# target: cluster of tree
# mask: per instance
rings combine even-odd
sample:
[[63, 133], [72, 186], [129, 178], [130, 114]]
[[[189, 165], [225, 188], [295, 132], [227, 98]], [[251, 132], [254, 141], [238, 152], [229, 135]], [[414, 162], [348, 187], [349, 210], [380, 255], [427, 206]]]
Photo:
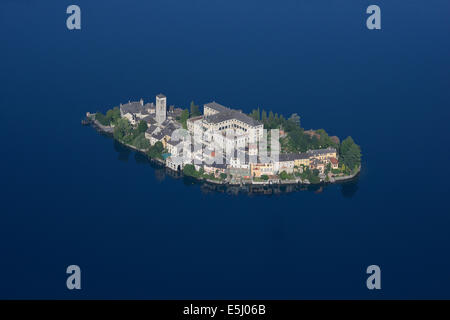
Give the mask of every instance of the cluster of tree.
[[120, 111], [119, 107], [115, 107], [115, 108], [108, 110], [105, 115], [99, 112], [98, 111], [95, 115], [95, 119], [101, 124], [105, 126], [108, 126], [112, 124], [116, 124], [116, 123], [120, 118]]
[[325, 169], [325, 174], [328, 178], [328, 173], [331, 172], [332, 168], [331, 169], [331, 164], [332, 163], [328, 162]]
[[261, 121], [264, 125], [264, 129], [281, 129], [286, 133], [286, 137], [280, 139], [282, 147], [286, 152], [304, 152], [310, 149], [315, 149], [331, 147], [338, 148], [338, 144], [329, 137], [325, 130], [322, 129], [316, 130], [314, 135], [306, 134], [301, 126], [300, 117], [297, 113], [294, 113], [287, 119], [280, 115], [271, 111], [267, 114], [265, 110], [260, 111], [260, 108], [254, 110], [249, 114], [253, 119]]
[[307, 167], [305, 167], [300, 175], [301, 179], [303, 180], [307, 179], [310, 183], [315, 184], [320, 183], [319, 172], [317, 169], [311, 170]]
[[199, 171], [196, 170], [194, 165], [192, 164], [186, 164], [183, 169], [183, 173], [187, 176], [192, 176], [190, 177], [198, 178], [202, 177], [204, 173], [203, 169], [199, 169], [201, 170]]
[[216, 180], [218, 180], [213, 173], [208, 174], [204, 173], [203, 176], [205, 179]]
[[150, 158], [154, 158], [163, 159], [163, 157], [162, 155], [164, 151], [164, 148], [162, 142], [158, 141], [152, 146], [150, 146], [148, 151], [147, 154]]
[[339, 151], [340, 161], [345, 172], [349, 173], [353, 171], [359, 167], [361, 163], [361, 153], [360, 146], [355, 143], [353, 139], [350, 136], [342, 141]]
[[285, 171], [282, 171], [279, 175], [280, 179], [283, 180], [293, 180], [295, 178], [293, 174], [289, 174]]
[[121, 118], [116, 121], [113, 134], [115, 139], [124, 143], [132, 145], [140, 149], [144, 149], [145, 150], [150, 148], [150, 143], [145, 137], [145, 132], [147, 129], [147, 125], [145, 121], [140, 121], [134, 129], [126, 118]]
[[260, 109], [259, 108], [252, 110], [252, 112], [248, 115], [252, 118], [256, 120], [260, 121], [264, 124], [264, 128], [268, 129], [272, 129], [279, 128], [285, 123], [286, 119], [281, 114], [279, 117], [278, 113], [274, 113], [270, 110], [268, 114], [265, 110], [260, 111]]
[[311, 149], [321, 149], [331, 147], [337, 148], [338, 150], [339, 146], [337, 142], [332, 140], [324, 129], [319, 129], [315, 131], [312, 135], [305, 133], [304, 129], [297, 125], [296, 126], [290, 118], [286, 123], [287, 124], [284, 128], [288, 136], [281, 140], [282, 145], [284, 145], [287, 151], [298, 152], [304, 152]]
[[195, 104], [194, 101], [191, 101], [190, 106], [190, 117], [196, 117], [201, 115], [201, 113], [198, 105]]
[[187, 120], [190, 118], [200, 116], [201, 114], [199, 106], [194, 103], [194, 101], [193, 100], [190, 104], [190, 108], [188, 109], [183, 109], [183, 110], [178, 120], [179, 120], [182, 125], [184, 129], [187, 129]]
[[[211, 173], [209, 174], [205, 173], [203, 167], [202, 169], [201, 167], [199, 171], [196, 170], [194, 165], [192, 164], [186, 164], [183, 169], [183, 173], [187, 176], [193, 177], [199, 179], [199, 178], [203, 178], [213, 180], [218, 180], [214, 174], [215, 173]], [[227, 178], [227, 174], [223, 173], [220, 174], [220, 179], [224, 180]], [[218, 173], [217, 170], [216, 173]]]
[[187, 129], [187, 121], [189, 118], [189, 111], [188, 109], [184, 109], [181, 114], [180, 119], [180, 121], [184, 129]]

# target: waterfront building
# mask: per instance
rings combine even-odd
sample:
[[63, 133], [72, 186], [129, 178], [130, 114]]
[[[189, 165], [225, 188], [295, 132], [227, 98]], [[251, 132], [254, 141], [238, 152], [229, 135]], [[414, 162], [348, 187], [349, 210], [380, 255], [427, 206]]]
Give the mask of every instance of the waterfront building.
[[274, 161], [274, 172], [280, 172], [284, 171], [287, 173], [293, 173], [294, 169], [294, 162], [296, 158], [297, 154], [291, 153], [281, 153], [280, 152], [278, 161]]
[[338, 169], [338, 160], [336, 158], [332, 157], [328, 160], [330, 160], [332, 170], [333, 169]]
[[337, 156], [336, 149], [331, 147], [330, 147], [326, 149], [321, 149], [309, 150], [306, 152], [309, 156], [310, 158], [315, 159], [324, 160], [328, 160], [333, 157], [333, 158], [337, 158]]
[[299, 167], [303, 166], [301, 165], [308, 167], [310, 166], [310, 158], [308, 154], [306, 153], [298, 153], [294, 159], [294, 166]]
[[215, 177], [217, 177], [222, 173], [226, 173], [227, 167], [228, 166], [224, 163], [220, 164], [221, 163], [214, 163], [216, 162], [209, 164], [208, 163], [204, 163], [203, 166], [204, 172], [208, 174], [214, 174]]
[[250, 172], [252, 177], [260, 177], [263, 175], [268, 175], [266, 176], [272, 175], [275, 173], [273, 163], [271, 162], [267, 162], [263, 163], [250, 163]]

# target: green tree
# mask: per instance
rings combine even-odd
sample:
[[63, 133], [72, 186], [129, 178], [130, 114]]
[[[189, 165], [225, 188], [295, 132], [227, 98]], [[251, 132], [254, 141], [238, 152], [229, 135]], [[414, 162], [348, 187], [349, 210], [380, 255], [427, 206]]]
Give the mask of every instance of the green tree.
[[164, 150], [163, 144], [159, 141], [158, 140], [155, 144], [155, 145], [149, 147], [148, 156], [151, 158], [156, 158], [163, 159], [162, 154]]
[[337, 144], [332, 140], [324, 129], [319, 129], [314, 132], [317, 134], [319, 134], [320, 137], [318, 141], [319, 147], [323, 148], [332, 147], [336, 148], [337, 150], [339, 147], [339, 145]]
[[184, 109], [181, 114], [180, 121], [184, 129], [187, 129], [187, 120], [189, 117], [189, 110], [185, 109]]
[[199, 116], [201, 115], [200, 110], [198, 105], [195, 105], [194, 101], [191, 101], [190, 106], [190, 116], [193, 117]]
[[308, 180], [311, 182], [309, 183], [315, 184], [320, 183], [320, 177], [319, 179], [318, 175], [314, 174], [310, 174], [310, 177], [309, 175]]
[[250, 113], [250, 117], [254, 118], [252, 119], [258, 120], [260, 119], [259, 108], [257, 109], [253, 109], [251, 115]]
[[183, 169], [183, 173], [187, 176], [189, 176], [193, 177], [198, 178], [202, 176], [203, 176], [204, 171], [202, 170], [198, 171], [196, 170], [194, 165], [192, 164], [186, 164]]
[[115, 139], [120, 140], [118, 141], [123, 141], [123, 139], [131, 133], [132, 129], [131, 125], [127, 119], [125, 118], [120, 118], [117, 122], [116, 126], [114, 128], [114, 132], [113, 134]]
[[120, 111], [119, 107], [114, 107], [114, 108], [107, 111], [106, 116], [107, 121], [111, 124], [112, 123], [116, 123], [117, 121], [120, 117]]
[[267, 175], [263, 174], [265, 175], [261, 175], [261, 179], [265, 180], [266, 182], [269, 178], [268, 175]]
[[280, 126], [280, 121], [278, 113], [275, 113], [274, 120], [276, 129], [277, 128]]
[[133, 145], [139, 149], [147, 150], [150, 146], [149, 140], [145, 138], [145, 134], [144, 133], [140, 133], [133, 141]]
[[344, 165], [352, 170], [353, 170], [360, 166], [361, 160], [361, 153], [360, 146], [355, 143], [351, 136], [348, 137], [342, 141], [340, 148], [340, 156], [341, 160]]
[[288, 173], [287, 175], [286, 171], [282, 171], [279, 175], [280, 179], [284, 180], [288, 179]]
[[99, 112], [98, 111], [95, 115], [95, 119], [101, 124], [105, 126], [108, 126], [110, 123], [106, 116], [103, 114]]
[[293, 113], [288, 120], [289, 121], [293, 122], [297, 127], [300, 127], [300, 117], [297, 113]]
[[263, 110], [261, 114], [261, 120], [266, 126], [267, 120], [267, 114], [265, 110]]
[[117, 107], [114, 108], [109, 110], [108, 110], [105, 115], [99, 112], [98, 111], [95, 115], [95, 119], [101, 124], [105, 126], [108, 126], [112, 124], [113, 123], [115, 124], [120, 117], [120, 109]]
[[145, 132], [148, 128], [148, 126], [146, 122], [141, 120], [142, 121], [139, 121], [136, 131], [140, 134], [141, 133], [145, 133]]
[[271, 128], [275, 128], [276, 126], [274, 114], [271, 110], [269, 113], [268, 120], [268, 127]]

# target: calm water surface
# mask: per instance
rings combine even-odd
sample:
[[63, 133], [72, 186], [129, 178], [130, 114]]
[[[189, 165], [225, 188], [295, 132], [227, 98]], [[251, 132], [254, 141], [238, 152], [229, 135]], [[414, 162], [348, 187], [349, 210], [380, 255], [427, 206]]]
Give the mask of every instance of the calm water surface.
[[[6, 1], [0, 2], [0, 105], [2, 109], [0, 244], [0, 298], [290, 298], [450, 298], [450, 265], [449, 158], [450, 54], [448, 17], [450, 6], [448, 1], [377, 1], [382, 10], [382, 31], [368, 31], [365, 26], [365, 9], [370, 3], [355, 1], [244, 1], [75, 1], [82, 9], [82, 31], [70, 32], [65, 27], [67, 1]], [[363, 171], [355, 183], [328, 186], [321, 192], [303, 191], [267, 196], [210, 192], [189, 180], [172, 178], [140, 156], [79, 123], [86, 111], [102, 111], [130, 100], [152, 100], [159, 91], [167, 95], [169, 104], [185, 107], [193, 100], [199, 104], [213, 100], [248, 112], [257, 106], [289, 116], [293, 112], [300, 114], [303, 128], [323, 128], [342, 139], [350, 134], [363, 149]], [[76, 264], [82, 268], [82, 290], [76, 293], [65, 289], [67, 265]], [[366, 268], [375, 263], [382, 269], [382, 291], [372, 292], [365, 288]]]

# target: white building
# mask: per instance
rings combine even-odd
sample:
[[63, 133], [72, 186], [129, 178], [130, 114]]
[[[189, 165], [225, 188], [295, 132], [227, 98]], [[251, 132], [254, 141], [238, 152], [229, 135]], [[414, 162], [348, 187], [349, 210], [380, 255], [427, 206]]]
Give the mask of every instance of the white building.
[[144, 103], [142, 99], [138, 102], [129, 102], [125, 104], [120, 104], [120, 111], [121, 117], [127, 118], [132, 125], [134, 125], [141, 119], [147, 117], [150, 113], [150, 105], [148, 104], [147, 103], [144, 107]]
[[259, 141], [263, 136], [263, 124], [260, 122], [239, 111], [228, 108], [215, 102], [204, 104], [204, 111], [203, 124], [204, 130], [207, 130], [215, 132], [224, 132], [232, 128], [237, 136], [244, 136], [245, 143], [254, 143]]

